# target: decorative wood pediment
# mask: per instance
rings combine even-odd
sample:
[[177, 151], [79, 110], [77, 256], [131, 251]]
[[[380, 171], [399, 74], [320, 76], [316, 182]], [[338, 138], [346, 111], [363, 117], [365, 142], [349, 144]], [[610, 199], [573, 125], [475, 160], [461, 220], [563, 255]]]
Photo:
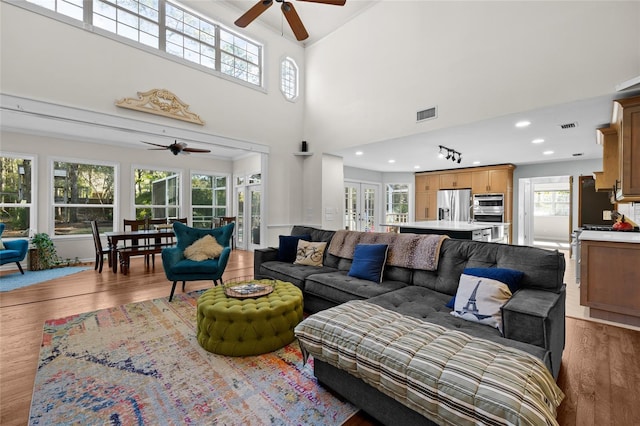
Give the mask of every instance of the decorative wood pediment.
[[158, 115], [181, 120], [201, 125], [204, 125], [204, 121], [199, 117], [199, 115], [189, 111], [189, 105], [180, 100], [175, 94], [165, 89], [153, 89], [146, 92], [137, 92], [139, 98], [123, 98], [115, 103], [116, 106]]

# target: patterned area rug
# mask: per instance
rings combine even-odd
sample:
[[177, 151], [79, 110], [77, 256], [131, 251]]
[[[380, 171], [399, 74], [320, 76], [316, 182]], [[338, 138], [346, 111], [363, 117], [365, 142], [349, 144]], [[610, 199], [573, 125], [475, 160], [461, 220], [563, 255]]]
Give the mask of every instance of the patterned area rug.
[[196, 339], [196, 301], [202, 290], [191, 293], [175, 295], [172, 303], [164, 298], [121, 306], [48, 321], [45, 325], [30, 414], [30, 424], [100, 424], [123, 425], [193, 424], [242, 425], [340, 425], [357, 411], [355, 407], [340, 401], [318, 385], [312, 371], [312, 363], [302, 364], [302, 357], [297, 341], [271, 354], [249, 357], [227, 357], [210, 353], [201, 348]]

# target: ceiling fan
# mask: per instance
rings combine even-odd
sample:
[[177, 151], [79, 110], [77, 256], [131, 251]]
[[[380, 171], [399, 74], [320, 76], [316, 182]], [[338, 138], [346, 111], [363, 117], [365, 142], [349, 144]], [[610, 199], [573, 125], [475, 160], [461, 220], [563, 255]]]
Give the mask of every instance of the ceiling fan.
[[[291, 28], [298, 41], [306, 40], [309, 36], [309, 35], [304, 26], [292, 3], [285, 0], [276, 0], [274, 1], [282, 4], [281, 9]], [[274, 0], [261, 0], [234, 22], [238, 26], [244, 28], [257, 18], [273, 4]], [[346, 0], [299, 0], [304, 1], [333, 5], [342, 6], [346, 3]]]
[[154, 143], [143, 141], [142, 142], [146, 144], [155, 146], [160, 148], [148, 148], [151, 150], [168, 150], [175, 155], [182, 154], [188, 154], [192, 152], [197, 153], [207, 153], [212, 151], [206, 149], [192, 148], [187, 147], [187, 144], [183, 142], [178, 143], [176, 139], [173, 144], [169, 145], [162, 145]]

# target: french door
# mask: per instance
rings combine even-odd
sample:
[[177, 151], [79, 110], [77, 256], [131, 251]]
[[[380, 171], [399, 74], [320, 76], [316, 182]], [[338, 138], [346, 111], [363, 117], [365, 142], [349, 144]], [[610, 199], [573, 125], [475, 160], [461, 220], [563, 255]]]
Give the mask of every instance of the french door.
[[380, 225], [379, 210], [379, 199], [378, 195], [379, 189], [378, 185], [354, 182], [345, 182], [345, 198], [344, 221], [345, 229], [369, 232], [376, 231]]
[[261, 185], [253, 183], [248, 185], [242, 184], [236, 187], [236, 210], [237, 214], [236, 231], [236, 244], [238, 248], [246, 250], [254, 250], [260, 247], [261, 221]]

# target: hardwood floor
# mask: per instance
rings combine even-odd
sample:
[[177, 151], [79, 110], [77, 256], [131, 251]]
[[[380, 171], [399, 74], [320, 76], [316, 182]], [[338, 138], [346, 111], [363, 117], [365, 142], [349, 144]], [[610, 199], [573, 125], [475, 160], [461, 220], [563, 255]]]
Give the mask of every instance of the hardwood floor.
[[[93, 270], [93, 264], [90, 270], [29, 287], [0, 294], [0, 425], [23, 425], [27, 423], [42, 334], [42, 325], [45, 320], [169, 295], [170, 284], [166, 279], [160, 263], [156, 263], [155, 269], [146, 269], [142, 258], [132, 259], [130, 275], [114, 274], [105, 267], [101, 275]], [[588, 426], [593, 425], [632, 426], [640, 417], [640, 397], [637, 392], [640, 381], [640, 332], [602, 324], [567, 318], [567, 336], [561, 372], [558, 383], [567, 396], [559, 408], [558, 419], [560, 425]], [[253, 274], [253, 253], [234, 250], [224, 275], [224, 281]], [[350, 426], [369, 426], [377, 424], [365, 415], [356, 415], [346, 423]], [[210, 287], [211, 283], [207, 281], [187, 282], [186, 292]]]

